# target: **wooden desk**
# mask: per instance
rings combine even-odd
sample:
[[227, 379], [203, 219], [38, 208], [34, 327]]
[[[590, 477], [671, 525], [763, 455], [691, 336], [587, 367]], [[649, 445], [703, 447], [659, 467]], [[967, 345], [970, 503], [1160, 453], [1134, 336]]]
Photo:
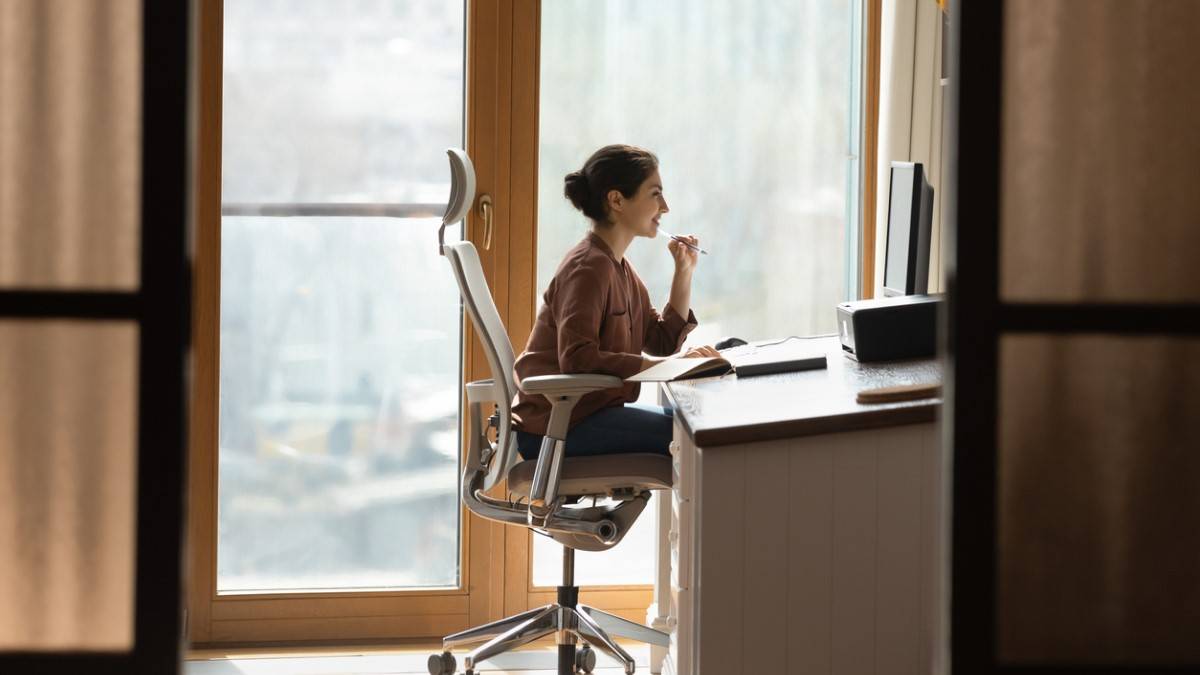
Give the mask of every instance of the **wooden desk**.
[[936, 420], [940, 398], [868, 406], [855, 403], [855, 394], [865, 388], [940, 380], [940, 366], [933, 360], [860, 364], [844, 356], [835, 337], [802, 346], [827, 351], [828, 369], [741, 379], [731, 376], [666, 384], [663, 390], [676, 411], [673, 452], [675, 471], [672, 499], [659, 503], [659, 569], [650, 623], [673, 632], [668, 653], [656, 652], [652, 670], [677, 675], [725, 675], [773, 673], [929, 673], [941, 659], [934, 649], [940, 597], [942, 469]]

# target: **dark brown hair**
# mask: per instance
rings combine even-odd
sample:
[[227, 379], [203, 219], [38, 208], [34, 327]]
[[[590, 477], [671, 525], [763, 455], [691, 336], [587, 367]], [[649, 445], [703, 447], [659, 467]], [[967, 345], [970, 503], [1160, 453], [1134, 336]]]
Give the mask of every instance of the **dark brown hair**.
[[658, 166], [658, 159], [652, 152], [635, 146], [616, 144], [602, 147], [590, 156], [581, 170], [568, 173], [565, 178], [564, 194], [585, 216], [599, 224], [609, 223], [608, 215], [607, 196], [611, 190], [616, 189], [627, 198], [633, 197], [640, 186]]

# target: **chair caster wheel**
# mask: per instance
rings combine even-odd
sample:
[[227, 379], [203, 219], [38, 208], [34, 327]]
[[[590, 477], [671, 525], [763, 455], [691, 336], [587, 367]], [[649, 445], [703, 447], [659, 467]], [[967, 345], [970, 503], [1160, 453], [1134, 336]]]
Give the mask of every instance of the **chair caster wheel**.
[[454, 675], [457, 664], [456, 660], [450, 652], [446, 651], [441, 654], [431, 655], [428, 660], [427, 665], [430, 675]]
[[596, 657], [595, 653], [589, 646], [585, 644], [576, 651], [575, 660], [576, 672], [582, 674], [589, 674], [593, 672], [596, 664]]

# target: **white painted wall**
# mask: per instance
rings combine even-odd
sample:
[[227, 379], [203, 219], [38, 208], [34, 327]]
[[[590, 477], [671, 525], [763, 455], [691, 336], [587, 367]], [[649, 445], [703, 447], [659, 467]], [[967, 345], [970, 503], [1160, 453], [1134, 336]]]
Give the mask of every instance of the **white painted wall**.
[[941, 235], [942, 207], [942, 169], [945, 157], [943, 138], [944, 103], [943, 98], [945, 87], [941, 81], [942, 18], [935, 0], [890, 0], [883, 3], [881, 42], [879, 141], [878, 145], [875, 226], [875, 296], [881, 296], [885, 255], [891, 161], [921, 162], [926, 168], [927, 176], [934, 189], [935, 204], [931, 240], [929, 292], [941, 292], [944, 287], [943, 255], [945, 244]]

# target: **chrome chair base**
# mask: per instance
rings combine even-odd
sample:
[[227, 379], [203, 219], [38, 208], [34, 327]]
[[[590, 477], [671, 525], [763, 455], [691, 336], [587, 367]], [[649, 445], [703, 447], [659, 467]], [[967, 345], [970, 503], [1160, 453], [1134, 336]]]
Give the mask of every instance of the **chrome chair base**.
[[466, 675], [473, 675], [479, 663], [554, 633], [560, 649], [559, 675], [591, 672], [594, 662], [586, 663], [587, 659], [569, 659], [564, 663], [564, 646], [572, 653], [574, 645], [579, 641], [609, 655], [621, 663], [627, 675], [635, 673], [635, 661], [613, 638], [626, 638], [661, 646], [669, 645], [669, 636], [665, 633], [585, 605], [567, 606], [556, 603], [445, 637], [442, 644], [448, 654], [430, 658], [430, 675], [453, 675], [454, 659], [447, 656], [452, 649], [483, 643], [463, 658]]

